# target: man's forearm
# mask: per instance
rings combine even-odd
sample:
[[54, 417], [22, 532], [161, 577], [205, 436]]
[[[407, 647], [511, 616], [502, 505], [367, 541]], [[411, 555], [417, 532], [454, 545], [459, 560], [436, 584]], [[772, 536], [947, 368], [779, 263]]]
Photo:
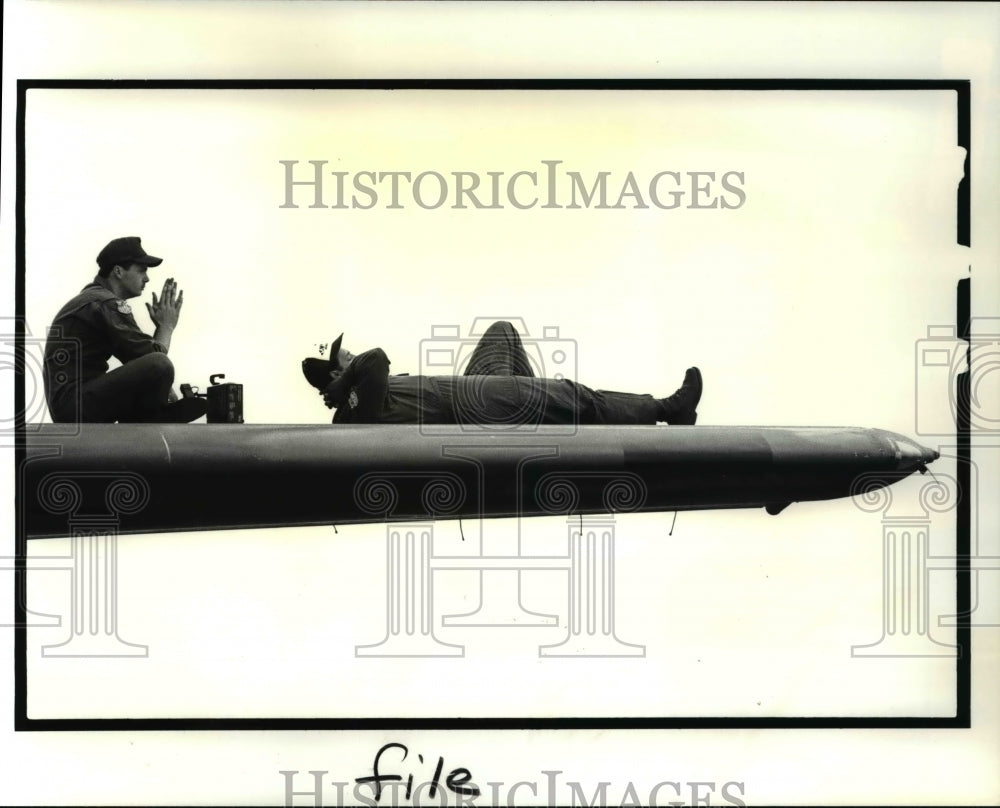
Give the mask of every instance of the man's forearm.
[[168, 353], [172, 335], [174, 329], [172, 326], [158, 325], [153, 335], [153, 340], [159, 343], [164, 347], [164, 351]]

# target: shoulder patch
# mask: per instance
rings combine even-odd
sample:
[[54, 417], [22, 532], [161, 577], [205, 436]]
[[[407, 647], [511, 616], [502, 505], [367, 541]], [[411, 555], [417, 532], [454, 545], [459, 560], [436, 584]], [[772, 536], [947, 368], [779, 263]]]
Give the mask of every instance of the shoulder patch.
[[116, 305], [118, 312], [124, 315], [132, 314], [132, 308], [123, 300], [118, 300]]

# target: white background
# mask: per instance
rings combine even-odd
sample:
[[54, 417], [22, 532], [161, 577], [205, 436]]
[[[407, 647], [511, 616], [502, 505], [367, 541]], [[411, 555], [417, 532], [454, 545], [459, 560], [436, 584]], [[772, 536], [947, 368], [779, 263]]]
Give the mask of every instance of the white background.
[[[138, 233], [187, 293], [173, 352], [182, 379], [202, 384], [218, 370], [245, 385], [248, 422], [319, 422], [328, 415], [299, 377], [298, 359], [344, 329], [357, 349], [381, 343], [399, 370], [417, 370], [419, 341], [441, 322], [468, 325], [474, 316], [523, 316], [531, 328], [554, 325], [576, 342], [579, 380], [600, 387], [669, 393], [688, 364], [699, 363], [708, 382], [700, 422], [879, 426], [913, 436], [922, 381], [915, 357], [927, 327], [953, 321], [953, 281], [972, 267], [995, 267], [996, 165], [987, 161], [995, 74], [994, 8], [966, 10], [967, 22], [939, 8], [827, 9], [799, 29], [800, 7], [621, 9], [567, 7], [558, 27], [542, 9], [506, 10], [524, 51], [486, 47], [500, 32], [491, 6], [445, 20], [439, 7], [190, 6], [166, 23], [167, 4], [110, 17], [100, 4], [8, 10], [22, 36], [6, 44], [5, 96], [16, 77], [218, 77], [543, 76], [973, 78], [973, 249], [954, 247], [954, 189], [959, 173], [952, 94], [826, 95], [608, 97], [604, 94], [368, 95], [187, 93], [44, 93], [29, 106], [28, 324], [39, 332], [64, 299], [89, 278], [94, 254], [111, 235]], [[468, 633], [469, 659], [352, 669], [351, 646], [376, 640], [379, 614], [342, 620], [362, 600], [380, 604], [383, 527], [328, 530], [131, 538], [123, 543], [122, 601], [132, 606], [122, 635], [151, 645], [150, 660], [52, 666], [30, 652], [33, 715], [163, 715], [443, 715], [452, 714], [627, 715], [949, 714], [952, 667], [934, 662], [851, 660], [849, 646], [877, 639], [880, 524], [846, 503], [794, 507], [775, 521], [761, 514], [682, 514], [668, 543], [666, 519], [619, 520], [619, 579], [643, 596], [620, 598], [621, 637], [648, 645], [647, 659], [543, 667], [531, 654], [541, 635], [519, 644]], [[344, 780], [363, 773], [380, 742], [401, 739], [466, 765], [482, 780], [541, 780], [546, 767], [588, 784], [684, 780], [745, 781], [747, 802], [989, 802], [996, 793], [994, 707], [976, 696], [974, 731], [558, 733], [287, 733], [12, 736], [22, 772], [57, 766], [66, 780], [17, 779], [6, 802], [275, 802], [283, 793], [278, 769], [329, 769]], [[747, 203], [740, 211], [284, 211], [279, 159], [341, 159], [344, 170], [531, 170], [559, 158], [572, 170], [745, 170]], [[995, 310], [995, 274], [975, 272], [974, 314]], [[13, 264], [13, 176], [4, 172], [4, 251]], [[995, 663], [995, 633], [977, 631], [974, 674]], [[13, 165], [13, 105], [4, 105], [4, 161]], [[984, 541], [995, 534], [994, 514], [977, 510]], [[933, 526], [946, 551], [954, 526], [944, 517]], [[348, 699], [330, 688], [330, 670], [346, 677]], [[980, 469], [988, 491], [995, 460], [984, 450]], [[410, 25], [437, 41], [416, 49]]]

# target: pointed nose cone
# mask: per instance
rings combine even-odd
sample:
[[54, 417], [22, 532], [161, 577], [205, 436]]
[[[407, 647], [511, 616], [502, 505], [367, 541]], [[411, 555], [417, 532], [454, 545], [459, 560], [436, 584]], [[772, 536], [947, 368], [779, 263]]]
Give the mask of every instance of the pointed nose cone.
[[881, 433], [894, 445], [899, 471], [919, 469], [939, 458], [940, 455], [938, 451], [925, 447], [906, 437], [895, 433], [885, 431]]

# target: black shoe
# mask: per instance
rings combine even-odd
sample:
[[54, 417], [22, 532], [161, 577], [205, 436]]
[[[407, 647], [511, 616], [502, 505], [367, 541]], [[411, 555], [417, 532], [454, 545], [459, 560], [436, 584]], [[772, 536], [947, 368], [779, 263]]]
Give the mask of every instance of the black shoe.
[[157, 423], [189, 423], [205, 415], [208, 407], [207, 399], [199, 396], [192, 396], [179, 399], [164, 405], [157, 414], [153, 421]]
[[703, 386], [700, 370], [696, 367], [687, 369], [682, 386], [673, 395], [661, 400], [664, 412], [664, 420], [671, 425], [695, 425], [697, 418], [696, 409], [701, 398]]

